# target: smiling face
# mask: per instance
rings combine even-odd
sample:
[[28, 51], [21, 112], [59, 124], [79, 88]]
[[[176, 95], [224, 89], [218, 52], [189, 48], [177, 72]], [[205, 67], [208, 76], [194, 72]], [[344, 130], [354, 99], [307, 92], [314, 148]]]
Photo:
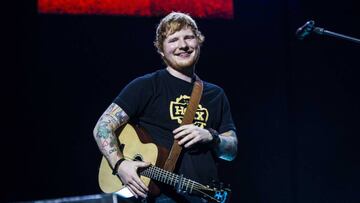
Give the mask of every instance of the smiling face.
[[199, 30], [197, 26], [195, 21], [187, 14], [182, 13], [178, 12], [172, 12], [161, 20], [156, 30], [156, 37], [154, 43], [155, 46], [165, 62], [168, 66], [189, 76], [193, 74], [195, 65], [199, 57], [200, 53], [200, 46], [204, 41], [204, 37]]
[[200, 46], [199, 41], [190, 27], [185, 27], [180, 30], [173, 33], [166, 37], [162, 44], [163, 50], [160, 54], [161, 54], [163, 58], [167, 65], [176, 70], [180, 72], [188, 74], [192, 74], [195, 65], [199, 57], [200, 51]]

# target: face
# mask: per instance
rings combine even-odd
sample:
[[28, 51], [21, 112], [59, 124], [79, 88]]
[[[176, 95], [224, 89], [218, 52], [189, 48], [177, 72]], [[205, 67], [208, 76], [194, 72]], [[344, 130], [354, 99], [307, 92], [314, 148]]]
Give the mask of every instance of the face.
[[189, 69], [193, 69], [198, 59], [200, 52], [200, 47], [198, 39], [190, 28], [185, 28], [182, 29], [166, 37], [163, 43], [163, 51], [164, 52], [160, 53], [167, 64], [171, 67], [181, 72], [188, 71]]

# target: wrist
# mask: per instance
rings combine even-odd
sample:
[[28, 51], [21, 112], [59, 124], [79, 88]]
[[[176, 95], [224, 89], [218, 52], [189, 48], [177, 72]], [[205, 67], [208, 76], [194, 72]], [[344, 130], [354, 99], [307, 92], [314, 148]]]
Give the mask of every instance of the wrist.
[[209, 128], [207, 129], [212, 137], [212, 139], [209, 143], [211, 147], [217, 146], [219, 145], [221, 141], [219, 135], [219, 133], [215, 130], [211, 128]]
[[125, 162], [125, 158], [120, 158], [115, 164], [113, 168], [112, 174], [115, 175], [117, 175], [118, 171], [118, 169], [120, 165], [124, 160]]

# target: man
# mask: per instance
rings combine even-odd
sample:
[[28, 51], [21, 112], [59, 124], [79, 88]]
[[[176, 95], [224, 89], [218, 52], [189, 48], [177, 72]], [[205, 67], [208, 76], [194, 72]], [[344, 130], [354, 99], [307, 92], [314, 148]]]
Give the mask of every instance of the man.
[[[117, 144], [117, 136], [113, 133], [116, 129], [130, 121], [135, 122], [149, 133], [156, 144], [170, 150], [174, 139], [179, 140], [178, 144], [183, 147], [183, 154], [177, 163], [178, 169], [175, 173], [182, 174], [188, 178], [203, 184], [211, 184], [211, 180], [217, 180], [216, 158], [232, 161], [235, 157], [237, 152], [237, 144], [236, 129], [231, 116], [229, 104], [224, 92], [221, 88], [208, 82], [204, 82], [203, 94], [196, 113], [193, 124], [180, 126], [185, 110], [184, 103], [188, 102], [193, 87], [195, 67], [200, 55], [200, 47], [204, 39], [195, 22], [189, 15], [177, 12], [172, 12], [161, 20], [157, 28], [155, 44], [167, 67], [135, 79], [124, 88], [100, 118], [94, 130], [94, 136], [101, 151], [124, 185], [128, 187], [135, 197], [147, 198], [148, 189], [138, 176], [137, 169], [149, 166], [149, 163], [125, 159]], [[203, 202], [202, 198], [180, 194], [175, 194], [167, 189], [156, 201], [160, 199], [169, 199], [164, 202]]]

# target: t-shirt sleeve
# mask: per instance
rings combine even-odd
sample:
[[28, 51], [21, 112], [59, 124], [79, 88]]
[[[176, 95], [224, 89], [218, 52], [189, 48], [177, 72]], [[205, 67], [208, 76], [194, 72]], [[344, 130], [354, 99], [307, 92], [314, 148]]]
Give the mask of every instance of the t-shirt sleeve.
[[233, 121], [231, 113], [230, 106], [228, 99], [224, 91], [222, 91], [222, 115], [220, 121], [219, 130], [218, 128], [219, 133], [222, 133], [227, 131], [232, 130], [236, 131], [236, 127]]
[[118, 95], [113, 102], [120, 106], [126, 113], [130, 118], [133, 118], [138, 116], [142, 113], [151, 97], [151, 96], [153, 92], [153, 86], [150, 78], [144, 76], [135, 79], [128, 84]]

